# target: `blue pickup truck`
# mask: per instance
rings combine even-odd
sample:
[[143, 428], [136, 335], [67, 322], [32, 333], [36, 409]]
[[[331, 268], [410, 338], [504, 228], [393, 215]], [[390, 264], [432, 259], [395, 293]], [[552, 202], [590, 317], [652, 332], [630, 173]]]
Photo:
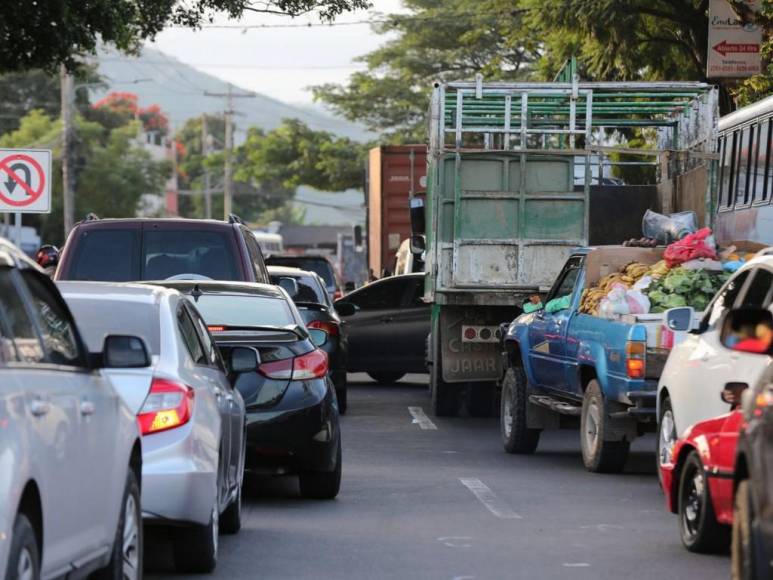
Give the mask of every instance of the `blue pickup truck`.
[[544, 302], [562, 298], [569, 307], [550, 313], [544, 309], [521, 315], [510, 324], [502, 340], [503, 368], [500, 421], [504, 449], [510, 453], [534, 453], [542, 430], [580, 426], [583, 463], [592, 472], [620, 472], [626, 462], [631, 441], [645, 432], [654, 431], [657, 382], [668, 354], [664, 314], [627, 315], [617, 319], [602, 318], [579, 312], [582, 293], [605, 275], [618, 270], [633, 261], [652, 265], [660, 259], [662, 250], [654, 248], [632, 248], [616, 246], [576, 249], [569, 257]]

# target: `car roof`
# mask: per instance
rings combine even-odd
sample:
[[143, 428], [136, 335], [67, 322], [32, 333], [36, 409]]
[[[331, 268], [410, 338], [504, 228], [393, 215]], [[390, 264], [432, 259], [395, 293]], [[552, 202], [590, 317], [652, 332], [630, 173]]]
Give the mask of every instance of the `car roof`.
[[319, 276], [315, 272], [291, 267], [284, 266], [268, 265], [267, 268], [270, 275], [298, 277], [310, 277]]
[[134, 217], [130, 218], [108, 218], [88, 219], [77, 222], [76, 227], [99, 228], [107, 228], [117, 225], [133, 225], [137, 226], [146, 225], [153, 225], [162, 226], [166, 225], [177, 226], [194, 226], [198, 228], [232, 228], [236, 224], [220, 220], [210, 219], [176, 218], [141, 218]]
[[157, 304], [165, 296], [179, 295], [177, 290], [149, 284], [88, 281], [57, 281], [56, 284], [62, 294], [68, 297], [87, 296], [91, 299], [139, 302], [150, 304]]
[[332, 265], [330, 258], [324, 255], [306, 254], [275, 253], [270, 256], [270, 260], [277, 259], [308, 260], [320, 260]]
[[218, 281], [184, 280], [171, 280], [167, 281], [154, 281], [149, 283], [174, 289], [186, 294], [191, 292], [197, 287], [202, 293], [208, 294], [250, 295], [278, 299], [286, 299], [286, 295], [281, 288], [272, 284], [268, 284], [244, 282]]

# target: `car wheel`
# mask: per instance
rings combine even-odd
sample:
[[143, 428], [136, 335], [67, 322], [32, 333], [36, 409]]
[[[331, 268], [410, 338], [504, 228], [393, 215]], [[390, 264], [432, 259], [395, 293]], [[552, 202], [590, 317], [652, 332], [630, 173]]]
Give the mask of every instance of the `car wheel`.
[[380, 372], [373, 371], [367, 373], [371, 378], [380, 384], [391, 384], [396, 382], [403, 377], [406, 373], [384, 371]]
[[473, 383], [469, 385], [466, 404], [468, 412], [473, 417], [490, 417], [495, 416], [495, 393], [496, 389], [494, 383]]
[[678, 503], [678, 513], [681, 539], [685, 547], [691, 552], [716, 552], [726, 547], [729, 539], [727, 527], [722, 525], [717, 522], [703, 465], [697, 452], [691, 451], [686, 458], [680, 471]]
[[347, 380], [346, 373], [341, 373], [334, 381], [339, 413], [342, 415], [346, 413], [348, 406], [348, 400]]
[[174, 542], [174, 562], [178, 571], [189, 573], [208, 573], [213, 571], [217, 562], [219, 539], [219, 514], [216, 500], [211, 512], [209, 523], [205, 525], [193, 525], [180, 530]]
[[9, 580], [37, 580], [40, 576], [40, 551], [34, 530], [28, 518], [23, 514], [19, 514], [16, 518], [13, 528], [5, 578]]
[[621, 472], [627, 460], [630, 446], [628, 440], [612, 441], [607, 440], [607, 434], [610, 420], [599, 383], [594, 379], [589, 382], [583, 397], [580, 434], [583, 463], [588, 471], [602, 473], [617, 473]]
[[93, 577], [100, 580], [134, 580], [142, 577], [143, 565], [143, 533], [141, 510], [141, 502], [139, 486], [136, 475], [130, 470], [122, 498], [122, 507], [114, 540], [112, 553], [110, 561], [106, 567], [96, 572]]
[[731, 566], [731, 580], [761, 580], [767, 577], [766, 570], [761, 569], [765, 563], [760, 563], [755, 552], [755, 540], [753, 526], [754, 514], [749, 480], [743, 480], [738, 485], [735, 496], [732, 533], [731, 552], [732, 561]]
[[523, 368], [519, 367], [512, 367], [507, 369], [503, 380], [500, 410], [500, 430], [505, 451], [512, 454], [533, 454], [538, 446], [541, 430], [527, 428], [528, 392], [528, 384]]
[[661, 404], [658, 425], [657, 452], [656, 457], [658, 465], [658, 477], [662, 480], [661, 467], [673, 463], [672, 453], [677, 439], [676, 430], [673, 412], [670, 401], [670, 398], [666, 397]]
[[302, 471], [299, 475], [299, 480], [301, 495], [306, 498], [313, 499], [333, 499], [339, 494], [342, 472], [342, 458], [341, 443], [339, 439], [336, 455], [336, 467], [331, 471], [324, 472], [306, 471]]

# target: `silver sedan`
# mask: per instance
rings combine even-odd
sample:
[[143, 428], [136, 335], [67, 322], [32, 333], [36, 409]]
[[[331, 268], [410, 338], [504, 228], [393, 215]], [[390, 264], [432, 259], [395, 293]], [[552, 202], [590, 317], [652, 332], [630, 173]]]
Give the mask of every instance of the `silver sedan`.
[[143, 460], [142, 512], [145, 524], [169, 526], [174, 534], [173, 548], [176, 567], [185, 572], [208, 572], [215, 568], [219, 533], [237, 533], [241, 525], [241, 501], [245, 454], [245, 410], [242, 398], [229, 381], [227, 374], [236, 377], [241, 365], [252, 370], [257, 367], [257, 354], [249, 348], [235, 355], [229, 372], [211, 338], [207, 328], [196, 308], [177, 291], [138, 284], [120, 284], [93, 282], [58, 282], [59, 287], [79, 323], [89, 348], [96, 350], [106, 335], [120, 333], [142, 337], [151, 355], [151, 366], [134, 366], [129, 359], [123, 368], [111, 368], [107, 372], [115, 387], [138, 418], [142, 434]]

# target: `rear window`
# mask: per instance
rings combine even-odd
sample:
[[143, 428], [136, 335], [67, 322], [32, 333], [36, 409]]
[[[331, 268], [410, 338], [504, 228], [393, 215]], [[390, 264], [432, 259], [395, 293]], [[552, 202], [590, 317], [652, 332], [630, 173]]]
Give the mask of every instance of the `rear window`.
[[279, 298], [270, 298], [258, 296], [238, 295], [212, 295], [204, 294], [195, 299], [190, 296], [186, 296], [196, 307], [208, 325], [239, 326], [284, 326], [296, 324], [295, 319], [286, 300]]
[[327, 260], [304, 257], [268, 257], [266, 260], [267, 265], [273, 265], [297, 268], [314, 272], [321, 276], [328, 288], [332, 289], [336, 287], [335, 277], [332, 266]]
[[157, 307], [152, 304], [97, 298], [89, 295], [77, 296], [69, 296], [65, 294], [65, 299], [75, 319], [90, 352], [102, 352], [105, 336], [112, 334], [138, 336], [143, 339], [152, 355], [160, 355], [160, 325]]
[[217, 280], [242, 280], [237, 257], [238, 251], [230, 231], [199, 230], [193, 229], [171, 229], [145, 230], [143, 236], [139, 229], [104, 229], [100, 228], [83, 232], [77, 244], [70, 275], [65, 274], [65, 279], [111, 281], [164, 280], [178, 275], [194, 274]]
[[303, 277], [276, 275], [271, 275], [271, 282], [278, 285], [281, 278], [290, 277], [296, 280], [298, 287], [298, 294], [292, 297], [295, 303], [300, 303], [305, 302], [326, 305], [328, 304], [327, 294], [324, 288], [312, 278], [307, 276]]

